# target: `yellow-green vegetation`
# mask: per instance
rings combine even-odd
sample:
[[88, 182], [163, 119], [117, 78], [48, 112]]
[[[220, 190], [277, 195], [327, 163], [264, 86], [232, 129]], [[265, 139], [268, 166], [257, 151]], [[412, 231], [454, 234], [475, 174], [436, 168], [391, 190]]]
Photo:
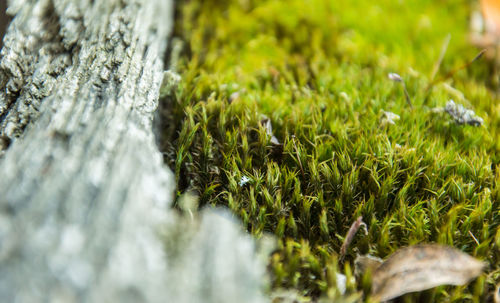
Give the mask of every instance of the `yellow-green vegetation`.
[[[422, 294], [406, 295], [407, 300], [447, 302], [483, 302], [491, 298], [491, 292], [500, 280], [500, 105], [497, 99], [493, 63], [481, 58], [442, 82], [437, 81], [451, 71], [471, 61], [479, 51], [468, 42], [469, 16], [476, 3], [472, 1], [398, 0], [287, 0], [196, 1], [192, 0], [179, 3], [176, 35], [186, 43], [177, 66], [182, 79], [177, 91], [163, 100], [168, 103], [170, 124], [167, 130], [166, 160], [175, 172], [179, 196], [188, 190], [198, 194], [201, 205], [227, 206], [238, 216], [251, 234], [258, 238], [264, 233], [273, 233], [279, 240], [278, 248], [268, 260], [273, 288], [293, 288], [307, 298], [338, 297], [334, 272], [346, 273], [348, 294], [364, 291], [364, 300], [368, 300], [369, 277], [355, 280], [353, 276], [355, 254], [369, 254], [383, 258], [401, 247], [422, 242], [435, 242], [453, 246], [486, 262], [485, 274], [465, 287], [441, 287]], [[450, 116], [432, 109], [443, 106], [451, 99], [475, 111], [485, 122], [479, 127], [455, 124]], [[356, 234], [343, 262], [339, 261], [339, 251], [347, 230], [359, 215], [368, 226], [368, 234]], [[408, 107], [401, 85], [388, 79], [390, 72], [400, 73], [405, 82], [414, 107]], [[437, 74], [433, 74], [448, 33], [452, 37]], [[384, 110], [401, 116], [394, 124], [382, 123]], [[270, 119], [277, 145], [262, 120]]]

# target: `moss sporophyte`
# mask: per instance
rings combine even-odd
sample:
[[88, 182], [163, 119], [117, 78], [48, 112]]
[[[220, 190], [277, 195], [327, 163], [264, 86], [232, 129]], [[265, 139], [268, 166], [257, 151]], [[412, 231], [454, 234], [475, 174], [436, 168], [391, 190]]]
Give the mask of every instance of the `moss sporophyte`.
[[[403, 1], [250, 0], [246, 1], [191, 1], [180, 3], [175, 35], [185, 42], [177, 63], [178, 85], [169, 88], [163, 99], [170, 124], [165, 128], [165, 159], [175, 173], [179, 198], [184, 192], [197, 193], [200, 207], [212, 205], [229, 207], [257, 239], [265, 233], [275, 234], [279, 245], [268, 261], [273, 289], [295, 289], [303, 300], [326, 298], [341, 300], [369, 300], [370, 276], [354, 278], [353, 268], [358, 254], [385, 258], [399, 248], [419, 243], [439, 243], [452, 246], [487, 263], [484, 272], [478, 279], [464, 287], [439, 287], [423, 293], [407, 295], [409, 301], [462, 301], [483, 302], [489, 299], [499, 281], [500, 239], [500, 111], [495, 84], [495, 63], [484, 58], [469, 64], [479, 50], [470, 44], [468, 20], [475, 4], [466, 0], [447, 2], [413, 0]], [[354, 235], [341, 263], [340, 252], [351, 224], [361, 215], [368, 231]], [[337, 283], [337, 273], [346, 274], [346, 292], [342, 296]], [[403, 90], [393, 82], [404, 83]]]

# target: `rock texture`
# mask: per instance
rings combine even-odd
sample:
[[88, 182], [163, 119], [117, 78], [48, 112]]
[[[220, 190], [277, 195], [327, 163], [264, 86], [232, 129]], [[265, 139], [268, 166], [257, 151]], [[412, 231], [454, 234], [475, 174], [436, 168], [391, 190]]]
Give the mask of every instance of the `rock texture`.
[[15, 16], [6, 33], [0, 61], [0, 145], [4, 152], [0, 159], [0, 298], [4, 302], [165, 302], [166, 270], [162, 243], [158, 239], [157, 228], [164, 220], [173, 190], [172, 176], [164, 166], [161, 155], [155, 144], [152, 129], [152, 118], [158, 102], [159, 87], [163, 76], [163, 58], [172, 24], [172, 0], [15, 0], [10, 2], [9, 13]]
[[260, 250], [261, 258], [256, 254], [256, 246], [250, 235], [244, 233], [242, 229], [227, 210], [215, 209], [205, 209], [198, 215], [190, 216], [171, 220], [163, 234], [165, 241], [167, 255], [168, 277], [170, 283], [166, 284], [171, 302], [182, 303], [231, 303], [235, 302], [244, 303], [260, 303], [268, 301], [262, 293], [263, 287], [267, 281], [263, 278], [265, 273], [265, 261], [273, 246], [273, 242], [265, 244], [266, 240], [261, 240]]
[[152, 131], [153, 118], [164, 73], [163, 59], [172, 25], [172, 0], [12, 0], [8, 12], [15, 16], [7, 32], [0, 58], [0, 302], [5, 302], [214, 302], [263, 302], [262, 286], [265, 265], [257, 260], [253, 241], [240, 227], [218, 211], [205, 211], [203, 215], [194, 215], [188, 220], [169, 209], [173, 194], [173, 177], [164, 164]]

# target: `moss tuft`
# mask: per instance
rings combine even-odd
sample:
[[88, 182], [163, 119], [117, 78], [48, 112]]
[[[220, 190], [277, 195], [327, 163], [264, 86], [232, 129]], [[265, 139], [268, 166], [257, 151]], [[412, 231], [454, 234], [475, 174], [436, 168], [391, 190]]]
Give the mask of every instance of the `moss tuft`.
[[[236, 1], [189, 1], [180, 5], [176, 34], [187, 43], [178, 65], [182, 79], [175, 94], [168, 96], [170, 129], [166, 135], [165, 159], [175, 172], [179, 196], [185, 191], [196, 191], [201, 205], [224, 205], [239, 216], [251, 234], [259, 238], [264, 233], [274, 233], [279, 239], [279, 247], [269, 260], [273, 288], [294, 288], [307, 298], [340, 297], [335, 280], [335, 272], [345, 272], [351, 282], [356, 253], [384, 257], [402, 246], [423, 242], [437, 242], [453, 246], [488, 262], [487, 273], [468, 287], [444, 287], [407, 297], [414, 300], [430, 297], [437, 302], [470, 300], [483, 303], [500, 278], [500, 108], [490, 85], [489, 62], [481, 60], [456, 73], [448, 81], [435, 85], [427, 96], [433, 70], [448, 32], [452, 38], [439, 72], [443, 75], [470, 61], [478, 51], [467, 42], [470, 1], [439, 2], [428, 0], [395, 1], [265, 0]], [[473, 109], [485, 122], [479, 127], [455, 124], [450, 116], [431, 109], [444, 106], [451, 99]], [[343, 263], [338, 262], [338, 254], [346, 232], [359, 215], [368, 224], [368, 235], [355, 237]], [[404, 80], [414, 108], [409, 108], [404, 90], [386, 76], [396, 71]], [[348, 284], [349, 294], [369, 288], [365, 278]], [[381, 125], [381, 117], [388, 112], [397, 114], [401, 119]], [[264, 119], [271, 120], [273, 137]]]

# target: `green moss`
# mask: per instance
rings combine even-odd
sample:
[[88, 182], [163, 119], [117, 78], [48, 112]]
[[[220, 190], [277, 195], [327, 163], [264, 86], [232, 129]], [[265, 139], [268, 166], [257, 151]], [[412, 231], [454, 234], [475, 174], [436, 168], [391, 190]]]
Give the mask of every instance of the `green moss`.
[[[427, 96], [431, 74], [448, 32], [452, 38], [438, 77], [470, 61], [479, 52], [467, 42], [468, 20], [471, 8], [470, 1], [439, 2], [428, 0], [337, 1], [325, 0], [242, 0], [238, 1], [189, 1], [181, 5], [176, 34], [186, 42], [185, 51], [178, 62], [182, 80], [175, 94], [167, 99], [171, 124], [167, 135], [166, 160], [175, 172], [179, 195], [188, 190], [198, 192], [201, 205], [224, 205], [239, 216], [250, 233], [259, 238], [265, 231], [279, 237], [279, 248], [269, 259], [274, 288], [295, 288], [308, 297], [338, 297], [334, 272], [350, 273], [356, 252], [384, 257], [400, 247], [421, 242], [437, 242], [451, 245], [488, 262], [487, 272], [474, 283], [462, 288], [443, 287], [421, 294], [437, 301], [484, 301], [499, 280], [500, 254], [500, 107], [491, 86], [490, 62], [482, 60], [457, 73], [445, 84], [437, 84]], [[486, 122], [480, 127], [455, 125], [445, 113], [434, 113], [431, 108], [444, 105], [451, 98], [475, 110]], [[368, 225], [368, 235], [355, 237], [344, 263], [338, 263], [338, 253], [350, 224], [361, 214]], [[402, 88], [386, 77], [391, 72], [402, 74], [415, 109], [408, 108]], [[381, 111], [390, 111], [401, 116], [395, 125], [380, 126]], [[273, 143], [261, 119], [269, 118], [280, 145]], [[347, 284], [350, 294], [367, 288], [366, 282]]]

